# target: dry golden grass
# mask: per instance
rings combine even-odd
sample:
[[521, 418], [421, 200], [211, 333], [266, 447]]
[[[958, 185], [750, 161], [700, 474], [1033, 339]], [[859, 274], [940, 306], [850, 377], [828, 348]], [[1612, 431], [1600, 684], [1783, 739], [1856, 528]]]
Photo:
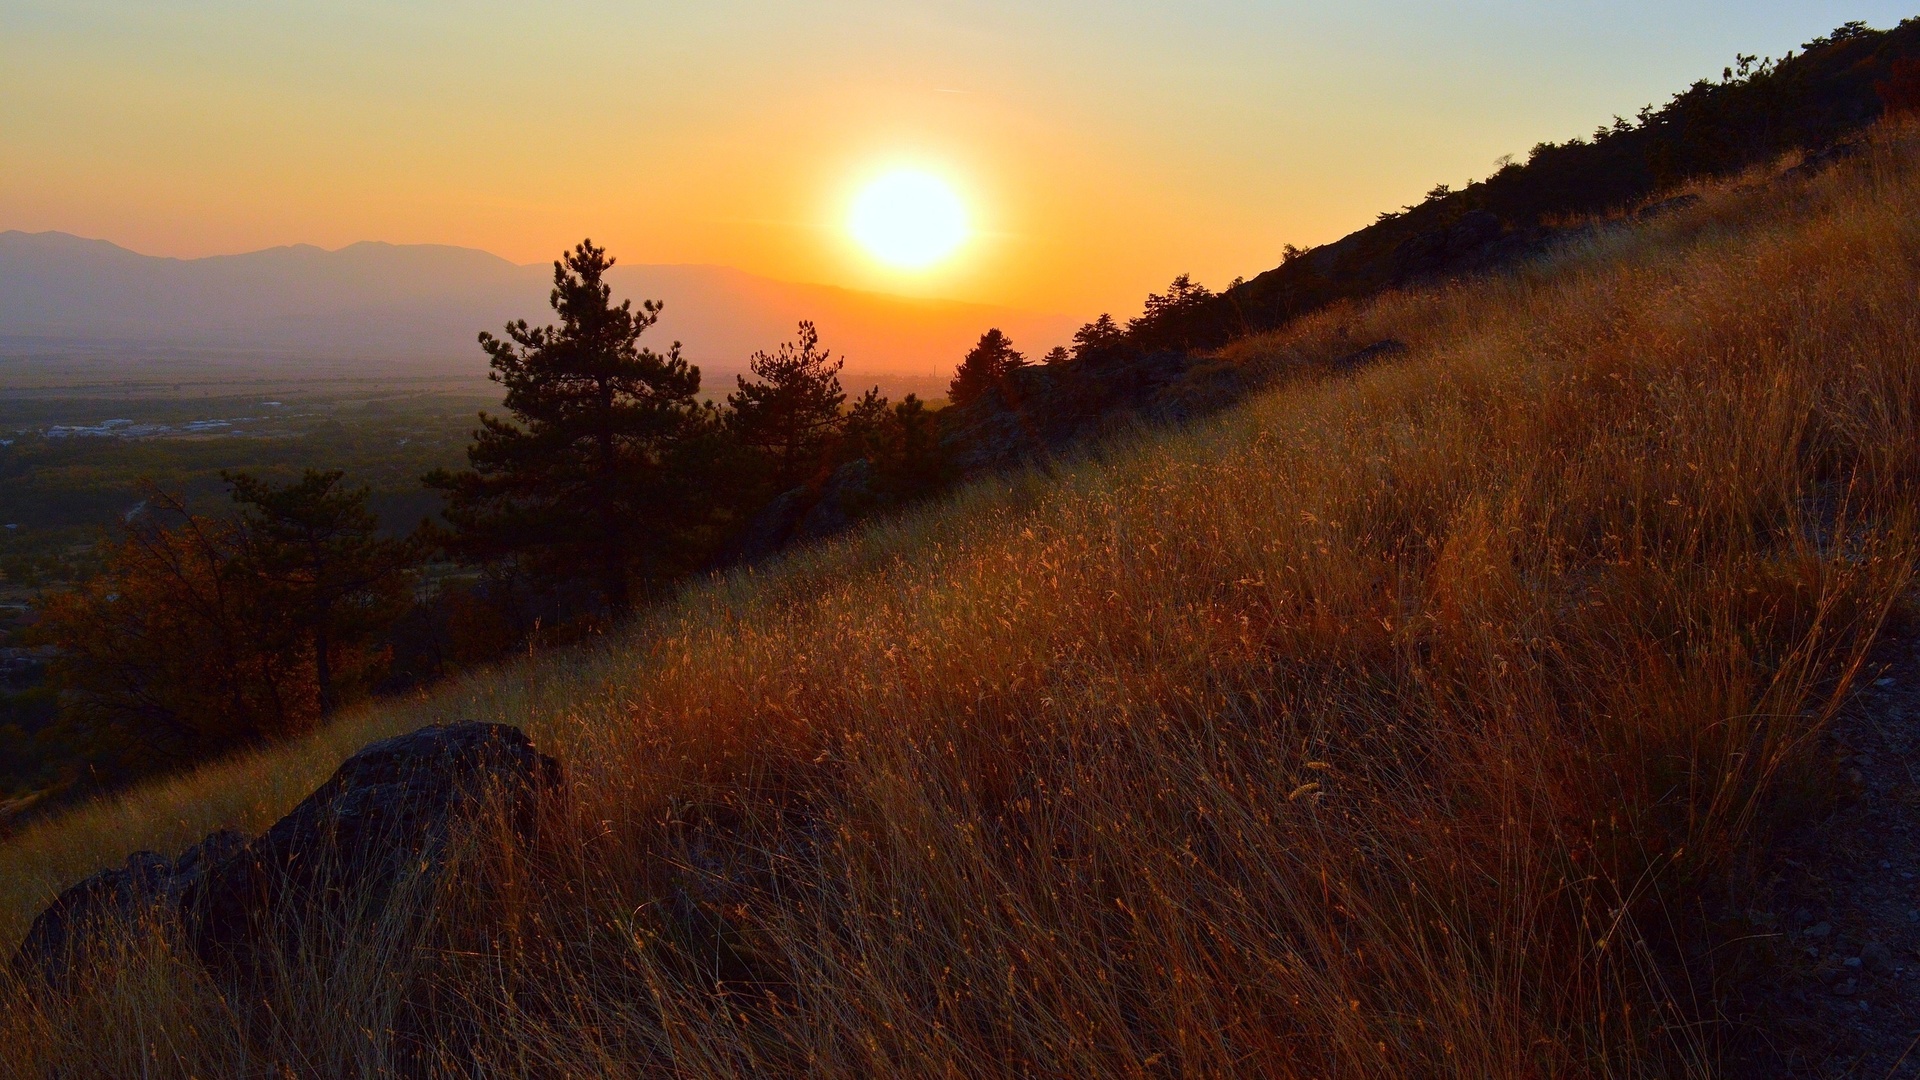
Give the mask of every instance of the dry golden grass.
[[[1637, 230], [1610, 232], [1517, 276], [1333, 311], [1228, 350], [1222, 360], [1297, 377], [1218, 420], [1114, 448], [1054, 472], [979, 486], [928, 512], [699, 589], [595, 651], [539, 659], [355, 718], [309, 742], [141, 790], [34, 826], [0, 850], [0, 905], [12, 936], [60, 885], [137, 847], [177, 848], [218, 824], [265, 825], [363, 740], [440, 718], [520, 723], [568, 764], [574, 786], [568, 842], [543, 880], [490, 891], [490, 914], [515, 928], [455, 947], [442, 933], [365, 928], [346, 960], [274, 983], [261, 1010], [234, 1010], [160, 932], [140, 933], [78, 993], [58, 1000], [15, 987], [0, 1021], [0, 1071], [23, 1076], [367, 1074], [423, 1060], [464, 1075], [1407, 1076], [1498, 1077], [1712, 1075], [1718, 937], [1737, 913], [1741, 868], [1786, 799], [1820, 792], [1811, 743], [1913, 573], [1920, 438], [1920, 134], [1888, 131], [1869, 154], [1813, 182], [1710, 188], [1700, 205]], [[1326, 359], [1389, 336], [1413, 347], [1407, 359], [1349, 376], [1313, 374]]]

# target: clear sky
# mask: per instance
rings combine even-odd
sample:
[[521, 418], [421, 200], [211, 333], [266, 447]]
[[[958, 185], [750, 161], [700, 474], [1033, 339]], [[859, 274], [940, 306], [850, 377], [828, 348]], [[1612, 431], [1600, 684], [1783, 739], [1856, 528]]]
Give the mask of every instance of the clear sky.
[[[981, 2], [706, 0], [699, 2], [186, 2], [182, 0], [0, 0], [0, 229], [65, 230], [156, 254], [192, 256], [303, 242], [335, 247], [363, 239], [461, 244], [535, 262], [588, 234], [628, 262], [717, 262], [776, 277], [1089, 314], [1136, 311], [1141, 294], [1185, 270], [1212, 286], [1275, 265], [1282, 245], [1332, 240], [1432, 187], [1487, 175], [1496, 157], [1577, 134], [1719, 71], [1737, 51], [1776, 55], [1853, 18], [1884, 28], [1917, 11], [1883, 0], [1480, 0]], [[973, 233], [954, 255], [922, 270], [889, 269], [853, 244], [844, 221], [863, 183], [901, 166], [944, 178], [965, 205]]]

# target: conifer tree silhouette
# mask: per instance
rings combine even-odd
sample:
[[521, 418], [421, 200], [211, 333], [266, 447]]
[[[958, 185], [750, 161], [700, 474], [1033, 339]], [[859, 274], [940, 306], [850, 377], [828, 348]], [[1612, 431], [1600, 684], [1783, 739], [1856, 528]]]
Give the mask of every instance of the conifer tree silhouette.
[[994, 327], [983, 334], [976, 345], [961, 362], [949, 386], [949, 400], [956, 405], [964, 405], [976, 400], [990, 390], [1001, 387], [1012, 372], [1028, 365], [1025, 357], [1013, 348], [1013, 342], [1000, 330]]
[[491, 379], [504, 385], [509, 419], [483, 414], [468, 454], [471, 470], [440, 470], [424, 478], [428, 486], [447, 492], [452, 551], [469, 560], [512, 567], [539, 582], [586, 582], [611, 613], [631, 608], [634, 582], [659, 579], [678, 569], [682, 537], [696, 527], [707, 499], [683, 458], [715, 424], [714, 411], [698, 402], [700, 371], [682, 358], [678, 341], [664, 355], [639, 346], [638, 339], [656, 323], [663, 305], [654, 301], [613, 303], [604, 276], [615, 260], [586, 240], [554, 264], [554, 288], [549, 299], [560, 324], [531, 329], [524, 320], [507, 325], [504, 340], [483, 332], [478, 339], [490, 357]]

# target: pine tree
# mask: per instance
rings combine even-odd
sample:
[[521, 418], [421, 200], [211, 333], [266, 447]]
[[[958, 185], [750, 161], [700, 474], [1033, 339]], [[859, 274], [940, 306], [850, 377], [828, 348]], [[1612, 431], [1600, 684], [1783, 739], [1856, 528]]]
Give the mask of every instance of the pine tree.
[[1083, 360], [1090, 355], [1119, 346], [1125, 339], [1125, 332], [1109, 314], [1104, 313], [1094, 321], [1082, 326], [1073, 336], [1075, 358]]
[[664, 578], [690, 561], [689, 538], [699, 533], [712, 502], [691, 479], [700, 470], [682, 467], [684, 456], [697, 451], [713, 422], [713, 412], [697, 402], [700, 372], [681, 357], [677, 341], [665, 355], [638, 346], [638, 339], [658, 321], [661, 303], [613, 305], [604, 274], [615, 262], [588, 240], [555, 263], [551, 302], [560, 324], [530, 329], [524, 320], [507, 325], [505, 340], [481, 333], [495, 381], [504, 385], [510, 420], [484, 414], [469, 452], [470, 471], [431, 473], [424, 482], [447, 494], [452, 551], [475, 561], [510, 567], [538, 582], [559, 585], [579, 581], [595, 589], [603, 607], [617, 614], [631, 607], [633, 582]]
[[916, 395], [908, 394], [893, 410], [891, 453], [884, 459], [883, 480], [892, 491], [903, 498], [915, 498], [932, 493], [942, 482], [945, 476], [933, 415]]
[[287, 643], [297, 655], [310, 655], [320, 716], [332, 715], [339, 703], [341, 685], [369, 675], [378, 661], [368, 647], [405, 612], [411, 596], [405, 571], [415, 560], [419, 544], [381, 536], [377, 517], [367, 508], [368, 489], [341, 487], [342, 472], [308, 469], [300, 480], [277, 489], [247, 474], [224, 474], [234, 502], [248, 508], [242, 520], [243, 547], [235, 571], [252, 577], [251, 588], [275, 613], [271, 623], [291, 627], [296, 640]]
[[1012, 372], [1026, 366], [1027, 362], [1023, 355], [1014, 349], [1011, 340], [997, 327], [986, 332], [959, 365], [949, 387], [949, 399], [955, 405], [965, 405], [978, 399], [990, 390], [1002, 387]]
[[784, 490], [804, 481], [842, 426], [841, 408], [847, 399], [838, 377], [845, 360], [835, 360], [822, 348], [813, 322], [799, 322], [797, 341], [781, 344], [775, 355], [757, 351], [748, 362], [754, 382], [738, 375], [736, 391], [728, 397], [728, 424], [739, 440], [762, 456], [775, 489]]
[[864, 392], [846, 411], [840, 427], [839, 448], [835, 455], [837, 461], [843, 462], [865, 457], [878, 466], [889, 453], [895, 434], [895, 419], [893, 409], [887, 398], [879, 393], [878, 386]]
[[1184, 351], [1216, 343], [1223, 324], [1209, 314], [1217, 295], [1184, 273], [1174, 278], [1165, 294], [1149, 294], [1145, 302], [1143, 315], [1128, 322], [1127, 337], [1131, 344], [1146, 349], [1176, 349]]

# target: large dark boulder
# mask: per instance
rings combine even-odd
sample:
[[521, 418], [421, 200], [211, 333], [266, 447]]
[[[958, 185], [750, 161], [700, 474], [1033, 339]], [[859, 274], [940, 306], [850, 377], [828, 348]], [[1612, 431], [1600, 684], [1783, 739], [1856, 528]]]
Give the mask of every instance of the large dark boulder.
[[470, 850], [535, 844], [545, 806], [561, 794], [562, 770], [517, 728], [498, 724], [464, 723], [432, 726], [372, 744], [343, 763], [330, 779], [256, 840], [228, 831], [213, 834], [175, 859], [144, 851], [67, 889], [35, 920], [13, 962], [19, 973], [38, 973], [58, 985], [120, 933], [140, 927], [180, 928], [203, 963], [220, 970], [245, 969], [265, 945], [290, 948], [358, 921], [378, 918], [401, 882], [424, 880], [443, 869], [457, 843]]
[[536, 750], [520, 729], [497, 724], [436, 725], [370, 745], [345, 762], [330, 779], [253, 843], [205, 872], [182, 893], [181, 910], [196, 953], [211, 966], [238, 960], [272, 937], [291, 947], [323, 920], [329, 926], [378, 918], [397, 884], [440, 869], [453, 842], [530, 844], [536, 839], [542, 802], [559, 793], [562, 776], [558, 762]]
[[65, 890], [35, 919], [12, 961], [17, 974], [37, 974], [61, 985], [116, 935], [170, 922], [183, 895], [212, 867], [243, 849], [248, 841], [241, 833], [225, 830], [210, 835], [174, 860], [150, 851], [135, 852], [120, 866], [100, 871]]
[[793, 535], [795, 541], [806, 541], [836, 535], [849, 529], [854, 521], [879, 501], [874, 467], [868, 459], [862, 458], [844, 463], [833, 472], [822, 487], [818, 497], [800, 521]]
[[721, 563], [749, 562], [770, 556], [791, 542], [808, 509], [811, 493], [806, 486], [798, 486], [777, 496], [750, 519], [730, 548], [722, 556]]

